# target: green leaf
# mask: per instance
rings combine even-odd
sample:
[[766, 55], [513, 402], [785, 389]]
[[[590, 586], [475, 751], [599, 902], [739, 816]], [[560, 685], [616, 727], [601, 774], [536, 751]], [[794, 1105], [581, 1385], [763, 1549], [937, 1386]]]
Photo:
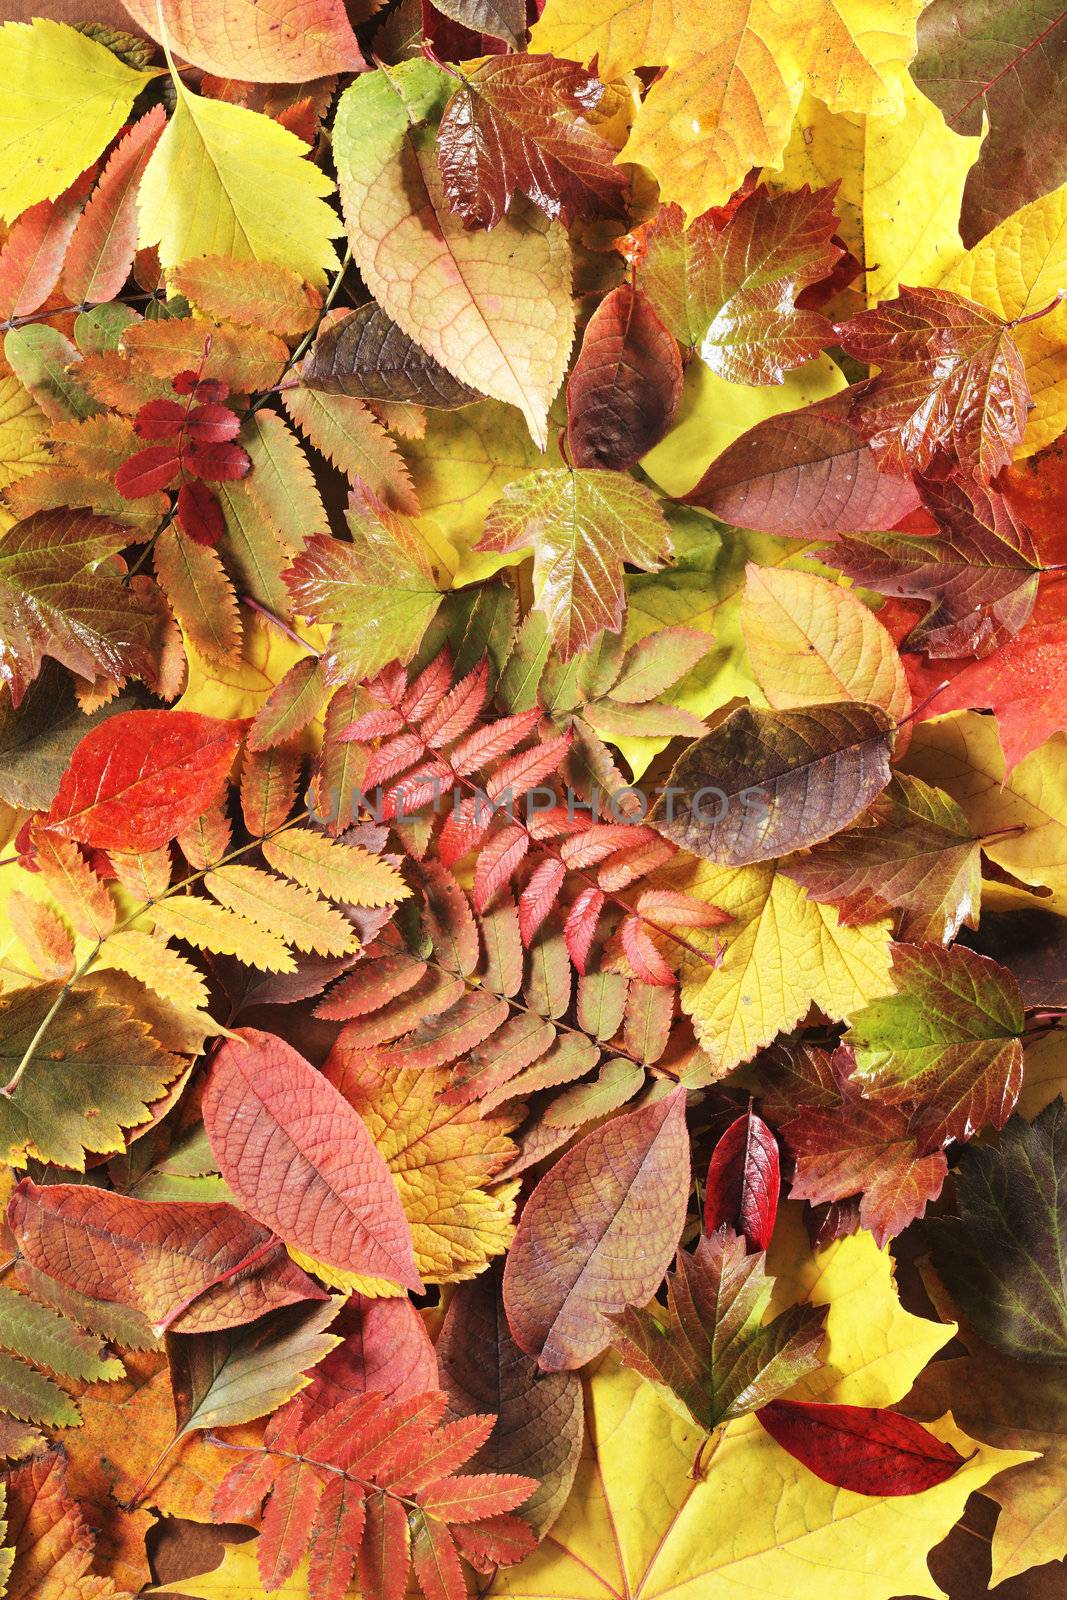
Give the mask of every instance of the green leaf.
[[961, 1154], [957, 1182], [959, 1217], [942, 1219], [927, 1225], [937, 1271], [962, 1311], [983, 1339], [1007, 1355], [1029, 1362], [1067, 1362], [1067, 1105], [1060, 1095], [1030, 1124], [1017, 1115], [1004, 1128], [998, 1147], [973, 1145]]
[[763, 1253], [746, 1254], [746, 1241], [725, 1226], [699, 1240], [695, 1252], [679, 1251], [674, 1272], [667, 1277], [667, 1310], [656, 1304], [652, 1311], [631, 1307], [611, 1318], [617, 1330], [615, 1342], [624, 1363], [654, 1383], [691, 1418], [708, 1431], [727, 1421], [747, 1414], [786, 1392], [802, 1377], [820, 1367], [825, 1307], [791, 1306], [768, 1323], [763, 1322], [774, 1284], [765, 1274]]
[[57, 1427], [78, 1426], [81, 1420], [80, 1412], [71, 1398], [51, 1379], [27, 1365], [17, 1357], [0, 1353], [0, 1410], [22, 1420]]
[[0, 1344], [13, 1353], [45, 1367], [58, 1376], [91, 1382], [117, 1379], [124, 1374], [122, 1361], [101, 1355], [101, 1341], [81, 1331], [59, 1313], [5, 1286], [0, 1286]]

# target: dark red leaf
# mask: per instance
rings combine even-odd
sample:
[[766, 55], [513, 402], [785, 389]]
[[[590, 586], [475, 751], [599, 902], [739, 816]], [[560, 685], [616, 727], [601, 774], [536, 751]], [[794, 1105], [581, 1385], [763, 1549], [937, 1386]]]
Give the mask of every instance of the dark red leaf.
[[186, 424], [187, 437], [198, 445], [203, 445], [224, 443], [235, 438], [240, 428], [240, 419], [230, 408], [218, 403], [209, 402], [197, 404], [189, 413]]
[[881, 1497], [916, 1494], [948, 1480], [966, 1459], [918, 1423], [889, 1410], [776, 1399], [756, 1413], [765, 1430], [794, 1457], [825, 1482], [853, 1492]]
[[184, 466], [199, 477], [215, 481], [231, 481], [245, 477], [251, 466], [250, 458], [242, 447], [232, 442], [193, 444], [184, 455]]
[[171, 484], [180, 467], [180, 458], [170, 444], [151, 446], [128, 458], [118, 469], [115, 476], [115, 484], [121, 494], [127, 499], [138, 499], [160, 491]]
[[225, 523], [221, 507], [214, 492], [202, 480], [183, 483], [178, 492], [176, 519], [181, 530], [196, 543], [210, 547], [216, 545], [225, 531]]
[[744, 1236], [751, 1250], [767, 1250], [774, 1229], [780, 1186], [780, 1159], [775, 1135], [765, 1122], [750, 1108], [726, 1129], [713, 1152], [707, 1178], [704, 1212], [704, 1231], [710, 1234], [725, 1223]]
[[627, 470], [662, 438], [671, 426], [682, 390], [682, 368], [678, 345], [643, 293], [623, 284], [605, 297], [586, 327], [582, 347], [567, 386], [568, 438], [575, 466]]

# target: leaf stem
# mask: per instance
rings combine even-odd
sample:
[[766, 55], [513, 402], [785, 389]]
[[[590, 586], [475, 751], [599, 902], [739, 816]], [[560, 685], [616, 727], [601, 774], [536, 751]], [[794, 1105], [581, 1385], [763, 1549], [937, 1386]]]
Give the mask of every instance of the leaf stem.
[[292, 628], [268, 608], [250, 596], [240, 595], [240, 602], [261, 616], [272, 626], [276, 628], [294, 643], [301, 647], [306, 653], [318, 659], [321, 659], [321, 652], [315, 649]]

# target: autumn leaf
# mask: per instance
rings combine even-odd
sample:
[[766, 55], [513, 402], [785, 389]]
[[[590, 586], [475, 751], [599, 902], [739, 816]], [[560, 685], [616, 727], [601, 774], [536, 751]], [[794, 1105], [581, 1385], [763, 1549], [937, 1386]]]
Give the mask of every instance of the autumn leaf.
[[225, 13], [206, 10], [187, 11], [173, 0], [157, 7], [144, 0], [133, 0], [128, 10], [139, 27], [168, 45], [184, 59], [224, 78], [237, 76], [258, 81], [298, 83], [342, 71], [360, 71], [365, 64], [340, 0], [318, 0], [297, 18], [276, 2], [266, 8], [246, 3]]
[[224, 1177], [245, 1207], [288, 1243], [333, 1266], [417, 1289], [422, 1288], [397, 1191], [365, 1125], [332, 1085], [284, 1041], [253, 1029], [244, 1029], [215, 1055], [203, 1106], [204, 1124]]
[[676, 343], [663, 325], [647, 295], [623, 285], [604, 298], [586, 327], [579, 355], [567, 384], [568, 438], [575, 467], [623, 470], [634, 465], [669, 430], [681, 394], [682, 366]]
[[777, 1142], [772, 1131], [751, 1108], [729, 1125], [716, 1143], [706, 1178], [703, 1214], [704, 1232], [709, 1236], [726, 1224], [742, 1238], [749, 1250], [766, 1251], [773, 1233], [780, 1187], [780, 1164]]
[[115, 147], [88, 202], [78, 220], [63, 265], [63, 288], [73, 301], [84, 303], [107, 302], [119, 294], [131, 269], [137, 245], [136, 197], [144, 170], [166, 123], [163, 108], [158, 105], [132, 125]]
[[458, 380], [394, 322], [373, 300], [322, 328], [301, 369], [303, 386], [311, 390], [348, 395], [361, 400], [424, 405], [446, 409], [468, 405], [479, 398], [478, 392]]
[[[550, 1170], [527, 1201], [504, 1271], [504, 1301], [513, 1337], [548, 1372], [579, 1367], [608, 1344], [611, 1332], [603, 1316], [643, 1301], [657, 1288], [679, 1238], [688, 1184], [687, 1153], [684, 1146], [684, 1093], [679, 1088], [666, 1098], [616, 1118], [586, 1136]], [[671, 1194], [671, 1208], [655, 1203]]]
[[27, 1600], [36, 1595], [67, 1594], [88, 1600], [126, 1600], [112, 1580], [93, 1573], [96, 1538], [80, 1507], [69, 1491], [63, 1454], [56, 1448], [14, 1468], [7, 1476], [6, 1491], [7, 1533], [14, 1555], [5, 1592], [16, 1600]]
[[509, 487], [490, 512], [478, 550], [510, 552], [532, 547], [535, 553], [534, 580], [538, 606], [545, 613], [553, 639], [564, 661], [591, 644], [604, 629], [618, 633], [624, 614], [623, 563], [627, 561], [647, 571], [657, 571], [671, 550], [668, 524], [649, 490], [621, 473], [589, 469], [549, 469], [531, 475]]
[[914, 1495], [947, 1480], [966, 1459], [953, 1445], [942, 1441], [907, 1418], [886, 1410], [775, 1400], [759, 1412], [759, 1421], [772, 1437], [824, 1481], [862, 1494], [875, 1493], [887, 1496]]

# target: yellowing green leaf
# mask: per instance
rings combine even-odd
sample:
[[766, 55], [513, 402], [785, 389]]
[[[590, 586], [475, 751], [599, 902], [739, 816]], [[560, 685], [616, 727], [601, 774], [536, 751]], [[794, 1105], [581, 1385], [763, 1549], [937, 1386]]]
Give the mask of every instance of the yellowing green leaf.
[[[950, 268], [938, 285], [971, 298], [1008, 320], [1044, 310], [1067, 284], [1067, 184], [1007, 217]], [[1050, 315], [1017, 327], [1012, 334], [1023, 357], [1034, 406], [1016, 456], [1027, 456], [1057, 438], [1067, 426], [1067, 305], [1060, 304]]]
[[964, 184], [981, 148], [981, 136], [962, 136], [948, 127], [940, 110], [906, 76], [903, 87], [905, 115], [900, 118], [833, 113], [810, 95], [802, 101], [781, 168], [770, 176], [792, 188], [806, 182], [814, 187], [839, 180], [835, 204], [841, 219], [840, 235], [856, 256], [869, 266], [864, 281], [869, 303], [894, 297], [900, 284], [935, 284], [962, 251], [959, 222]]
[[331, 239], [339, 232], [337, 219], [324, 200], [334, 186], [307, 158], [307, 146], [279, 122], [243, 107], [193, 94], [175, 77], [177, 107], [147, 165], [139, 194], [140, 244], [157, 245], [162, 265], [170, 268], [193, 256], [223, 255], [274, 262], [291, 268], [311, 283], [323, 282], [324, 270], [338, 265]]
[[56, 198], [92, 163], [123, 124], [137, 95], [159, 70], [136, 71], [95, 40], [62, 23], [38, 17], [29, 23], [7, 22], [0, 30], [0, 183], [0, 216], [9, 221], [40, 200]]
[[786, 6], [771, 0], [732, 0], [710, 10], [695, 0], [669, 6], [638, 0], [575, 7], [569, 0], [550, 0], [531, 37], [532, 49], [588, 63], [596, 55], [600, 74], [608, 80], [641, 66], [667, 66], [670, 70], [646, 93], [619, 159], [645, 164], [659, 180], [662, 199], [680, 203], [690, 218], [729, 199], [753, 165], [776, 164], [787, 141], [794, 114], [805, 86], [832, 110], [898, 117], [903, 113], [906, 67], [915, 50], [915, 24], [923, 0], [803, 0]]
[[901, 661], [891, 636], [870, 609], [853, 592], [812, 573], [752, 565], [748, 567], [745, 594], [741, 608], [741, 623], [755, 676], [771, 707], [786, 708], [851, 699], [880, 706], [898, 722], [910, 711], [911, 698]]
[[539, 447], [546, 446], [548, 408], [564, 376], [574, 330], [569, 242], [563, 228], [523, 201], [492, 230], [468, 232], [446, 202], [436, 156], [434, 128], [426, 122], [441, 112], [454, 81], [425, 60], [359, 77], [343, 95], [334, 125], [334, 147], [347, 226], [358, 266], [375, 299], [402, 329], [457, 378], [485, 395], [519, 406]]
[[892, 992], [888, 920], [845, 928], [832, 908], [817, 904], [770, 863], [734, 871], [682, 856], [669, 869], [670, 886], [703, 899], [727, 912], [734, 920], [709, 932], [688, 929], [687, 939], [710, 953], [718, 946], [725, 947], [718, 967], [686, 954], [681, 966], [681, 1004], [691, 1017], [699, 1041], [723, 1071], [749, 1059], [781, 1031], [793, 1028], [815, 1003], [835, 1020], [845, 1018], [874, 998]]

